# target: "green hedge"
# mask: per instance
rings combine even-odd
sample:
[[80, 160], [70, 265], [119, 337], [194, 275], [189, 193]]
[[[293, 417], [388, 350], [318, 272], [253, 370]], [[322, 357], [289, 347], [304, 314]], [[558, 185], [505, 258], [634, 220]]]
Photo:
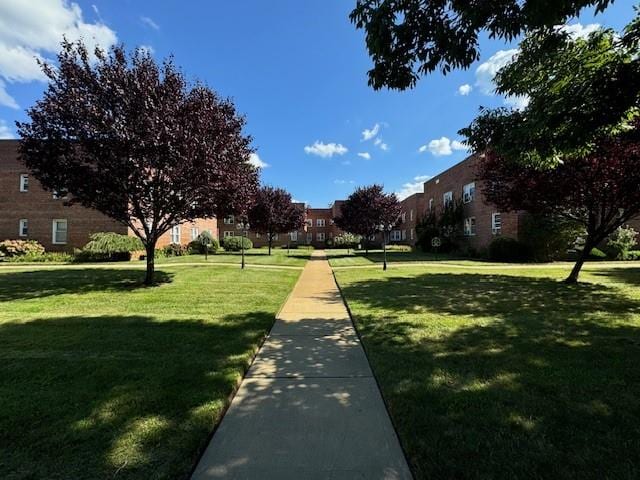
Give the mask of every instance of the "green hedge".
[[523, 243], [515, 239], [507, 237], [500, 237], [493, 240], [489, 246], [489, 259], [498, 262], [525, 262], [530, 261], [532, 257], [530, 248]]
[[242, 250], [243, 242], [244, 244], [244, 249], [247, 250], [253, 248], [253, 245], [250, 239], [244, 237], [238, 236], [228, 237], [223, 240], [223, 246], [226, 251], [230, 251], [234, 252]]
[[208, 232], [204, 231], [205, 232], [200, 233], [196, 239], [189, 243], [188, 248], [189, 254], [205, 254], [205, 244], [208, 244], [207, 253], [216, 253], [220, 246], [219, 241], [215, 238]]

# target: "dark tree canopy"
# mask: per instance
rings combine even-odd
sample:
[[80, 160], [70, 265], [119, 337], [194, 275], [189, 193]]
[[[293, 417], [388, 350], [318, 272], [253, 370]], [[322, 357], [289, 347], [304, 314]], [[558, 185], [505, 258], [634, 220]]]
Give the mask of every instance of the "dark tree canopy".
[[249, 164], [251, 138], [242, 134], [244, 121], [230, 101], [221, 99], [205, 85], [189, 86], [182, 73], [170, 60], [158, 65], [149, 54], [138, 49], [129, 57], [121, 45], [106, 52], [96, 49], [94, 62], [83, 44], [64, 41], [58, 59], [58, 66], [42, 65], [50, 82], [42, 98], [28, 112], [31, 122], [17, 123], [22, 138], [21, 155], [25, 164], [46, 189], [65, 190], [71, 194], [69, 202], [95, 209], [129, 227], [146, 245], [148, 266], [146, 282], [151, 283], [153, 275], [153, 253], [158, 237], [176, 225], [186, 221], [237, 212], [253, 195], [258, 183], [257, 170]]
[[531, 34], [521, 44], [521, 51], [515, 60], [499, 71], [495, 79], [498, 92], [508, 95], [529, 96], [529, 103], [521, 112], [504, 109], [484, 109], [470, 126], [459, 132], [465, 136], [474, 151], [481, 152], [490, 148], [505, 158], [532, 164], [551, 165], [568, 156], [583, 156], [591, 150], [600, 138], [614, 134], [628, 127], [629, 122], [638, 114], [640, 103], [640, 65], [638, 43], [634, 36], [634, 21], [619, 38], [612, 30], [601, 29], [584, 38], [573, 39], [565, 32], [557, 30], [549, 34]]
[[369, 85], [376, 89], [387, 88], [403, 90], [414, 86], [419, 78], [438, 69], [445, 73], [457, 68], [467, 68], [480, 58], [479, 37], [480, 32], [488, 32], [491, 37], [512, 40], [523, 33], [540, 29], [547, 29], [565, 23], [567, 19], [578, 15], [584, 7], [595, 6], [598, 13], [607, 8], [614, 0], [502, 0], [498, 1], [438, 0], [357, 0], [356, 6], [349, 16], [358, 29], [364, 29], [366, 33], [366, 46], [375, 66], [369, 71]]
[[485, 181], [484, 192], [488, 201], [495, 204], [503, 211], [525, 210], [531, 213], [558, 216], [582, 225], [587, 233], [583, 252], [568, 280], [572, 283], [577, 280], [582, 263], [590, 251], [618, 228], [640, 213], [640, 120], [636, 119], [631, 130], [601, 141], [592, 152], [584, 157], [571, 157], [554, 168], [538, 168], [511, 161], [492, 151], [486, 152], [479, 176]]
[[363, 236], [367, 240], [378, 232], [379, 226], [393, 224], [397, 222], [401, 209], [400, 204], [395, 194], [385, 194], [382, 186], [374, 184], [370, 186], [357, 188], [341, 205], [340, 215], [333, 220], [340, 229], [350, 233]]
[[254, 205], [249, 211], [248, 218], [252, 230], [267, 236], [269, 250], [269, 254], [271, 254], [272, 243], [276, 234], [282, 234], [291, 232], [300, 229], [304, 224], [305, 218], [303, 206], [294, 204], [291, 195], [283, 189], [269, 186], [263, 186], [258, 191], [255, 197]]

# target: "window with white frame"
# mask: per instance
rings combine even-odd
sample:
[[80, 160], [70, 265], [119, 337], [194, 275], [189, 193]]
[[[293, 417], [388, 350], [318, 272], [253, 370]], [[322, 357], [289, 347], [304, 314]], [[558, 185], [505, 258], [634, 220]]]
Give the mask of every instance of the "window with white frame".
[[170, 233], [171, 239], [171, 243], [176, 244], [180, 244], [181, 236], [181, 229], [179, 225], [177, 225], [172, 227]]
[[68, 228], [67, 219], [54, 219], [52, 222], [52, 244], [67, 244]]
[[297, 231], [293, 231], [289, 233], [290, 240], [294, 242], [297, 242], [298, 238], [298, 233]]
[[476, 234], [476, 221], [475, 217], [468, 217], [464, 219], [464, 235], [467, 236], [472, 236]]
[[412, 209], [410, 209], [410, 221], [413, 221], [414, 217], [414, 210]]
[[313, 221], [312, 219], [308, 219], [305, 221], [307, 226], [309, 227], [313, 227]]
[[259, 232], [255, 232], [255, 238], [259, 239], [260, 237], [261, 239], [261, 234]]
[[20, 219], [19, 222], [19, 235], [20, 237], [24, 237], [28, 236], [28, 220], [26, 219]]
[[400, 241], [401, 239], [401, 231], [399, 230], [392, 230], [390, 233], [390, 240], [393, 241]]
[[407, 233], [406, 229], [403, 229], [402, 232], [402, 239], [403, 241], [407, 239]]
[[434, 199], [432, 198], [429, 199], [428, 210], [431, 212], [433, 209]]
[[226, 225], [230, 225], [234, 224], [234, 217], [233, 215], [229, 215], [223, 219], [223, 223]]
[[191, 237], [192, 241], [197, 239], [197, 238], [199, 234], [199, 229], [196, 227], [192, 227], [191, 230]]
[[323, 232], [318, 232], [316, 236], [318, 242], [319, 241], [324, 241], [325, 239], [325, 233]]
[[401, 223], [405, 223], [406, 221], [406, 212], [402, 212], [401, 215]]
[[501, 217], [501, 213], [495, 212], [496, 213], [492, 213], [491, 221], [492, 227], [492, 233], [495, 235], [499, 235], [501, 232], [502, 224]]
[[28, 174], [21, 174], [20, 177], [20, 189], [19, 187], [20, 192], [28, 192], [29, 188], [29, 178]]
[[319, 227], [325, 227], [325, 219], [319, 219], [321, 218], [317, 219], [316, 220], [316, 226]]
[[445, 207], [452, 203], [453, 201], [453, 193], [452, 191], [448, 191], [443, 194], [443, 203]]
[[223, 237], [226, 238], [233, 237], [235, 232], [233, 231], [224, 231], [223, 233]]
[[475, 194], [475, 182], [471, 182], [463, 186], [463, 202], [465, 203], [469, 203], [474, 200]]

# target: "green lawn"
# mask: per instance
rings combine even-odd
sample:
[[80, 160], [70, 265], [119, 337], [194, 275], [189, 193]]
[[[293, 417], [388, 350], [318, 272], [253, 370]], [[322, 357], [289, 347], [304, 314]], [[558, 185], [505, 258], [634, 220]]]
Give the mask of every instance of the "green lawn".
[[616, 267], [594, 264], [587, 265], [580, 284], [571, 286], [558, 282], [567, 275], [570, 266], [485, 268], [455, 268], [447, 265], [382, 269], [343, 269], [335, 272], [352, 312], [417, 479], [529, 479], [640, 479], [640, 268], [639, 264]]
[[293, 270], [240, 269], [235, 267], [166, 265], [157, 272], [161, 285], [145, 289], [140, 284], [144, 270], [137, 268], [58, 267], [54, 269], [0, 267], [0, 479], [174, 479], [186, 478], [259, 344], [273, 322], [275, 314], [287, 296], [300, 272]]
[[[302, 267], [311, 256], [312, 250], [308, 249], [291, 249], [288, 254], [286, 249], [276, 248], [272, 249], [272, 254], [268, 256], [268, 249], [264, 248], [255, 248], [245, 252], [245, 262], [249, 265], [271, 265], [298, 266]], [[207, 261], [214, 263], [236, 263], [239, 265], [241, 261], [241, 252], [228, 252], [220, 251], [214, 255], [209, 255]], [[159, 264], [170, 263], [181, 263], [202, 262], [206, 261], [204, 255], [186, 255], [180, 257], [160, 258], [155, 261]]]
[[[370, 250], [367, 255], [364, 250], [357, 251], [342, 249], [327, 249], [326, 251], [330, 265], [335, 267], [372, 265], [383, 262], [384, 257], [383, 250]], [[388, 263], [408, 262], [425, 262], [440, 261], [455, 258], [447, 254], [436, 254], [425, 252], [419, 250], [413, 251], [394, 251], [392, 250], [387, 252], [387, 259]]]

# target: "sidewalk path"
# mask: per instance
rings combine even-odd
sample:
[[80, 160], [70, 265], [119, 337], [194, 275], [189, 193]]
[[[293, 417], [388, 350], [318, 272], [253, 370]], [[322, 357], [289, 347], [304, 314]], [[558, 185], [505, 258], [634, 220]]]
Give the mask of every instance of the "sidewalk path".
[[242, 383], [231, 405], [193, 474], [192, 480], [217, 479], [294, 479], [298, 480], [333, 479], [349, 480], [358, 479], [411, 479], [411, 475], [368, 363], [336, 285], [324, 252], [316, 251], [305, 267], [291, 295], [278, 316], [273, 328]]

